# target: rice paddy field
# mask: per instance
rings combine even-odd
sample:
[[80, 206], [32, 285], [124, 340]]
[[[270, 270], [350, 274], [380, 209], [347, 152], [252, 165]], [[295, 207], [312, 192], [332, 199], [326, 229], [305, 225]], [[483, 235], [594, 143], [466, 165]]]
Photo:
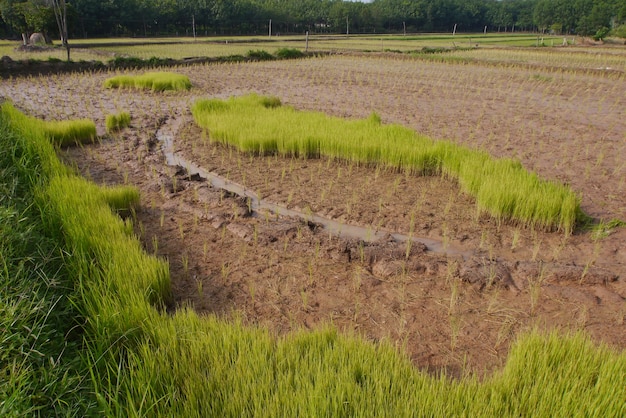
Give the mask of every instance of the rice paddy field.
[[[483, 48], [490, 49], [515, 46], [531, 47], [536, 46], [563, 46], [564, 37], [546, 35], [541, 37], [534, 34], [458, 34], [454, 36], [443, 34], [407, 34], [406, 36], [390, 35], [310, 35], [308, 44], [305, 35], [240, 37], [199, 37], [195, 39], [187, 37], [151, 38], [125, 38], [79, 39], [72, 40], [72, 59], [76, 61], [85, 60], [107, 61], [115, 57], [132, 57], [148, 59], [153, 57], [179, 59], [194, 57], [220, 57], [234, 55], [245, 55], [251, 50], [262, 50], [273, 53], [282, 48], [296, 48], [319, 52], [356, 51], [360, 52], [371, 51], [382, 52], [387, 51], [406, 52], [420, 51], [424, 48], [467, 49]], [[9, 56], [13, 59], [66, 59], [66, 51], [62, 48], [51, 48], [37, 52], [15, 51], [16, 42], [12, 41], [0, 40], [0, 56]], [[573, 47], [583, 42], [580, 38], [566, 38], [564, 42]]]
[[[516, 37], [433, 37], [356, 37], [312, 40], [309, 47], [334, 53], [306, 59], [176, 66], [148, 71], [104, 71], [9, 78], [0, 82], [0, 97], [13, 103], [2, 107], [2, 277], [6, 282], [0, 328], [13, 331], [3, 344], [0, 413], [87, 414], [154, 416], [454, 416], [623, 416], [626, 412], [626, 227], [626, 49], [622, 46], [535, 47], [536, 35]], [[303, 48], [298, 38], [240, 43], [227, 38], [169, 45], [92, 42], [83, 50], [148, 58], [231, 55], [276, 47]], [[141, 80], [156, 76], [165, 86], [169, 73], [179, 81], [167, 89], [120, 88], [113, 80]], [[389, 52], [456, 46], [465, 48], [434, 54]], [[532, 203], [536, 189], [545, 194]], [[28, 280], [44, 284], [31, 289]]]

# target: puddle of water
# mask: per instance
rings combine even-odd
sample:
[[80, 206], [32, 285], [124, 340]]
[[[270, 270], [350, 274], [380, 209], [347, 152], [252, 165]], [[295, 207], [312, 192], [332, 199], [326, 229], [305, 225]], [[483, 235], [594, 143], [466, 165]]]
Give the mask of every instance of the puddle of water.
[[438, 240], [422, 237], [415, 237], [383, 230], [374, 230], [370, 227], [365, 227], [345, 224], [310, 213], [309, 214], [294, 210], [260, 199], [257, 194], [241, 185], [226, 179], [215, 173], [206, 170], [178, 155], [174, 151], [174, 136], [166, 131], [165, 125], [156, 134], [158, 141], [162, 143], [162, 148], [167, 164], [171, 166], [179, 166], [184, 168], [189, 175], [198, 175], [205, 179], [215, 188], [222, 189], [249, 199], [251, 210], [256, 217], [265, 210], [277, 215], [299, 218], [320, 225], [332, 235], [343, 238], [360, 240], [366, 242], [372, 242], [390, 237], [397, 242], [405, 242], [409, 240], [424, 244], [429, 251], [454, 256], [460, 256], [466, 259], [471, 256], [471, 252], [455, 248], [448, 243]]

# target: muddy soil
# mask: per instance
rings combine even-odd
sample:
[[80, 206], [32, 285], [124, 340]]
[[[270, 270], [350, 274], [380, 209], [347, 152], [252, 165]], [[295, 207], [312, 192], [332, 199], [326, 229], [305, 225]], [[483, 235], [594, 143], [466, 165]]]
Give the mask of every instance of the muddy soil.
[[[519, 69], [425, 63], [389, 59], [335, 57], [291, 62], [184, 67], [177, 70], [189, 75], [195, 87], [190, 92], [161, 94], [103, 90], [101, 84], [108, 74], [59, 76], [3, 83], [0, 92], [31, 113], [45, 118], [92, 117], [103, 135], [104, 115], [119, 110], [131, 111], [133, 126], [115, 135], [104, 135], [97, 145], [62, 150], [64, 158], [97, 183], [137, 185], [143, 198], [136, 215], [136, 231], [148, 251], [169, 259], [174, 297], [170, 309], [188, 305], [202, 313], [229, 318], [236, 315], [253, 325], [267, 327], [279, 335], [300, 328], [314, 329], [327, 322], [372, 341], [392, 340], [422, 369], [459, 376], [470, 370], [481, 375], [502, 366], [514, 336], [529, 328], [584, 330], [595, 339], [626, 349], [626, 272], [625, 229], [612, 230], [600, 237], [580, 228], [571, 236], [500, 223], [476, 211], [472, 198], [461, 193], [455, 183], [441, 178], [422, 177], [324, 159], [307, 160], [252, 156], [215, 144], [193, 124], [188, 108], [196, 97], [225, 97], [252, 91], [280, 96], [285, 104], [350, 117], [362, 117], [377, 109], [385, 121], [403, 123], [429, 134], [488, 149], [497, 156], [517, 157], [545, 177], [569, 182], [583, 197], [583, 209], [596, 218], [626, 218], [624, 190], [624, 119], [613, 106], [626, 98], [611, 96], [610, 114], [597, 113], [598, 96], [626, 86], [626, 81], [594, 78], [582, 72], [567, 73], [547, 87]], [[422, 244], [398, 242], [387, 236], [372, 242], [338, 238], [316, 223], [266, 212], [252, 213], [246, 199], [212, 186], [204, 179], [166, 165], [157, 134], [165, 129], [173, 136], [176, 154], [249, 189], [266, 200], [288, 208], [379, 231], [425, 237], [441, 242], [448, 252], [434, 253]], [[585, 83], [593, 84], [593, 95], [576, 92]], [[563, 106], [576, 111], [561, 113]]]

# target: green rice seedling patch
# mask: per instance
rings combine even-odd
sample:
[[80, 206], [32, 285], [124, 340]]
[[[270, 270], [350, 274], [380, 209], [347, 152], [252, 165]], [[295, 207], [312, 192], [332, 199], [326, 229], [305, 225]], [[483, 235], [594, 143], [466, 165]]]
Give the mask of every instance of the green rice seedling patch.
[[108, 78], [104, 83], [104, 88], [126, 88], [145, 89], [155, 91], [159, 91], [172, 90], [176, 91], [181, 90], [189, 90], [191, 87], [191, 83], [188, 77], [184, 75], [170, 72], [149, 72], [142, 75], [135, 76], [123, 75]]
[[117, 114], [110, 114], [106, 116], [106, 129], [109, 133], [120, 130], [129, 126], [131, 119], [130, 113], [126, 112], [121, 112]]
[[95, 123], [91, 120], [87, 119], [83, 119], [64, 121], [46, 121], [22, 115], [10, 105], [6, 104], [3, 107], [5, 114], [10, 118], [16, 117], [15, 126], [21, 133], [27, 133], [33, 130], [40, 131], [53, 143], [60, 146], [76, 145], [76, 144], [93, 142], [96, 138], [96, 130]]
[[534, 173], [527, 171], [519, 161], [511, 159], [494, 159], [485, 152], [457, 145], [448, 141], [435, 141], [400, 125], [383, 125], [376, 114], [365, 120], [346, 120], [317, 112], [301, 112], [287, 106], [279, 106], [279, 99], [251, 95], [227, 100], [198, 100], [191, 109], [199, 126], [207, 130], [212, 140], [232, 145], [242, 151], [259, 154], [274, 154], [304, 158], [326, 157], [361, 164], [379, 165], [415, 174], [441, 175], [458, 181], [463, 191], [475, 197], [479, 209], [489, 213], [496, 219], [517, 222], [534, 227], [571, 233], [577, 220], [582, 216], [579, 197], [567, 186], [551, 181], [542, 180]]
[[94, 122], [88, 119], [84, 119], [80, 120], [43, 122], [43, 127], [46, 134], [53, 142], [62, 146], [71, 145], [87, 142], [93, 142], [96, 138], [96, 130]]

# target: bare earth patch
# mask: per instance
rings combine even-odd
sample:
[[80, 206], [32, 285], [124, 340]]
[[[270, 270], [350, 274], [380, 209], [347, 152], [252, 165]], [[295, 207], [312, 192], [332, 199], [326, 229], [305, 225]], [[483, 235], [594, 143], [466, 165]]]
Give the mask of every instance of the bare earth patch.
[[[599, 240], [583, 229], [568, 238], [556, 232], [533, 231], [517, 225], [500, 224], [476, 210], [471, 198], [461, 193], [455, 183], [442, 178], [421, 177], [323, 159], [306, 160], [251, 156], [212, 143], [193, 123], [188, 108], [195, 98], [222, 97], [253, 92], [278, 96], [286, 105], [348, 117], [364, 117], [376, 110], [386, 122], [401, 123], [432, 136], [484, 148], [496, 156], [516, 157], [543, 177], [567, 182], [582, 195], [583, 209], [597, 219], [626, 218], [625, 98], [626, 80], [573, 71], [547, 74], [542, 78], [522, 68], [432, 63], [388, 58], [332, 57], [297, 61], [185, 67], [175, 70], [188, 75], [195, 87], [189, 92], [160, 94], [102, 89], [107, 74], [71, 75], [8, 81], [0, 86], [0, 93], [30, 113], [45, 118], [92, 117], [103, 133], [105, 114], [128, 110], [133, 118], [130, 128], [93, 146], [63, 150], [63, 155], [85, 175], [102, 184], [131, 183], [141, 189], [142, 205], [136, 214], [136, 230], [147, 250], [169, 259], [174, 293], [171, 309], [188, 304], [200, 312], [226, 317], [241, 316], [250, 324], [268, 327], [278, 334], [328, 323], [371, 340], [391, 339], [406, 351], [418, 368], [459, 376], [467, 371], [490, 372], [504, 363], [510, 342], [521, 331], [532, 327], [587, 330], [592, 336], [622, 349], [626, 348], [625, 228], [617, 229]], [[373, 242], [339, 239], [315, 223], [263, 213], [252, 216], [247, 200], [210, 186], [206, 181], [166, 165], [155, 133], [164, 127], [172, 131], [177, 154], [258, 194], [263, 199], [305, 213], [314, 213], [350, 225], [440, 240], [450, 253], [433, 253], [421, 244], [409, 245], [386, 238]]]

